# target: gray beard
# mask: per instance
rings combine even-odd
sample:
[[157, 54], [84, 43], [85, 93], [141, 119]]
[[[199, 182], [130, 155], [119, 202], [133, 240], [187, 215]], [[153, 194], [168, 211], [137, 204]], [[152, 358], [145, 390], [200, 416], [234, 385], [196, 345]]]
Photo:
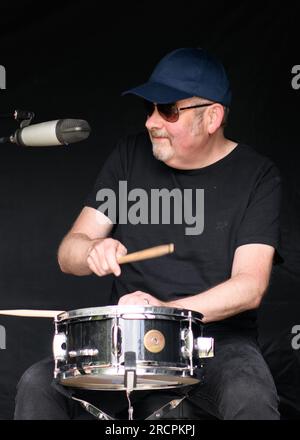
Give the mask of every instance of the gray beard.
[[169, 145], [154, 144], [156, 143], [154, 142], [152, 142], [152, 151], [155, 158], [161, 161], [165, 162], [169, 160], [174, 156], [174, 152], [173, 148]]

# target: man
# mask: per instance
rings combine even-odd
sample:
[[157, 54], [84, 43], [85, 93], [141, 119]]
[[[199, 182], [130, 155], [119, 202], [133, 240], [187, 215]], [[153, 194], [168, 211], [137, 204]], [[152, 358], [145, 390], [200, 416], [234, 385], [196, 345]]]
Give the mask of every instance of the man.
[[[62, 271], [77, 275], [95, 274], [101, 277], [112, 272], [115, 276], [110, 304], [129, 305], [149, 305], [182, 308], [203, 313], [205, 326], [204, 335], [215, 337], [216, 355], [207, 364], [203, 381], [193, 389], [178, 411], [170, 412], [167, 417], [198, 418], [203, 410], [214, 417], [222, 419], [279, 419], [277, 395], [273, 380], [256, 342], [256, 309], [260, 304], [268, 284], [278, 237], [280, 179], [277, 170], [270, 160], [256, 153], [252, 148], [224, 138], [224, 126], [231, 100], [229, 83], [223, 66], [203, 49], [183, 48], [170, 52], [158, 63], [148, 82], [128, 91], [144, 99], [148, 114], [146, 124], [147, 134], [143, 133], [121, 140], [102, 169], [81, 213], [60, 246], [58, 258]], [[171, 242], [175, 243], [175, 253], [166, 257], [124, 265], [122, 269], [117, 261], [119, 256], [144, 248]], [[16, 409], [16, 418], [26, 417], [22, 403], [30, 389], [34, 388], [34, 377], [41, 368], [38, 364], [20, 381]], [[132, 202], [136, 201], [138, 193], [149, 195], [150, 206], [140, 205], [140, 218]], [[169, 393], [162, 391], [135, 397], [140, 402], [150, 402], [147, 408], [153, 408], [153, 394], [161, 398]], [[161, 191], [163, 207], [167, 200], [169, 209], [165, 218], [154, 197], [156, 191]], [[116, 195], [116, 203], [111, 205], [103, 203], [106, 190]], [[64, 418], [70, 418], [70, 404], [64, 403]], [[46, 406], [50, 408], [50, 400], [55, 401], [52, 388], [48, 393]], [[125, 189], [131, 192], [126, 205]], [[59, 413], [53, 410], [52, 417], [60, 418]], [[173, 198], [174, 210], [170, 209]]]

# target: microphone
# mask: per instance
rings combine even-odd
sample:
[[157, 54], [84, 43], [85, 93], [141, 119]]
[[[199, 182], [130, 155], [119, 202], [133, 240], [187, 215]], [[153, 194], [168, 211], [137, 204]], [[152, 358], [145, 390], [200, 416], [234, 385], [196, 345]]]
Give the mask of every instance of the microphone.
[[9, 141], [21, 146], [31, 146], [36, 147], [47, 146], [66, 145], [84, 140], [89, 136], [91, 129], [87, 121], [79, 119], [59, 119], [57, 120], [49, 121], [37, 124], [30, 125], [26, 127], [18, 129], [9, 139]]

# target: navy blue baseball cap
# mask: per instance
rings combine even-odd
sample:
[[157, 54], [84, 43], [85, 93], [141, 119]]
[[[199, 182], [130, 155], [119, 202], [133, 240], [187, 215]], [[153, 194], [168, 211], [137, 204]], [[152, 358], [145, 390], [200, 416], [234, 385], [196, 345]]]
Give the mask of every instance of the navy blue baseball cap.
[[162, 58], [155, 68], [152, 74], [147, 82], [141, 85], [126, 91], [121, 95], [134, 94], [154, 103], [169, 103], [196, 96], [220, 103], [228, 107], [231, 102], [231, 96], [230, 85], [223, 65], [214, 57], [205, 50], [201, 48], [180, 48], [171, 52]]

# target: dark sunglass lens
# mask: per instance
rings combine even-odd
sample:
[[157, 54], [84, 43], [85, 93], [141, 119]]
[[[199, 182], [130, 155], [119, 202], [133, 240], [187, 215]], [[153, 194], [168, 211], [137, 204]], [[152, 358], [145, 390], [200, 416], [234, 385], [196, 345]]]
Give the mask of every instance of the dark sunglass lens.
[[155, 107], [154, 103], [150, 102], [151, 101], [144, 100], [144, 105], [148, 116], [151, 116], [154, 111]]
[[172, 103], [168, 104], [159, 104], [158, 103], [157, 108], [162, 117], [169, 122], [174, 122], [178, 120], [178, 110], [176, 104]]

